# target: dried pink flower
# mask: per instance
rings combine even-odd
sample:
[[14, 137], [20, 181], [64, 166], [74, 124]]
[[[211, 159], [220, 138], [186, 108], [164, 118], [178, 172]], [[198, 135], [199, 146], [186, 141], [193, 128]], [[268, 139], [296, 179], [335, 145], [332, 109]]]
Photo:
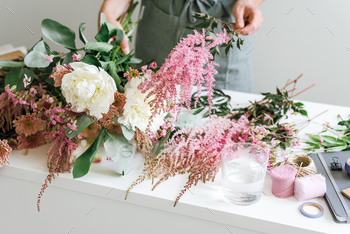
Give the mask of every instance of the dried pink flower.
[[26, 136], [28, 136], [36, 133], [39, 131], [43, 131], [45, 122], [41, 119], [36, 117], [35, 114], [36, 113], [31, 114], [27, 113], [26, 115], [23, 115], [17, 118], [19, 119], [13, 121], [14, 126], [16, 129], [16, 133], [19, 134], [23, 134]]
[[70, 73], [71, 71], [68, 66], [57, 65], [55, 69], [54, 67], [55, 72], [52, 74], [51, 75], [51, 76], [54, 80], [55, 84], [53, 85], [56, 87], [58, 87], [62, 85], [62, 79], [64, 75]]
[[26, 136], [23, 134], [19, 135], [17, 138], [17, 139], [19, 143], [18, 148], [19, 150], [26, 149], [31, 149], [36, 148], [46, 143], [46, 139], [45, 136], [42, 131], [40, 131], [28, 136]]
[[86, 129], [81, 132], [80, 135], [85, 138], [89, 138], [93, 139], [97, 137], [100, 133], [102, 129], [102, 128], [101, 124], [97, 122], [93, 122], [93, 123], [89, 125]]
[[6, 163], [9, 164], [9, 159], [10, 161], [9, 155], [10, 157], [12, 149], [8, 144], [8, 142], [5, 138], [4, 140], [0, 140], [0, 167], [3, 167]]
[[114, 132], [118, 133], [122, 133], [122, 130], [120, 125], [111, 120], [108, 120], [103, 123], [102, 124], [103, 127], [108, 129], [106, 130], [111, 133]]

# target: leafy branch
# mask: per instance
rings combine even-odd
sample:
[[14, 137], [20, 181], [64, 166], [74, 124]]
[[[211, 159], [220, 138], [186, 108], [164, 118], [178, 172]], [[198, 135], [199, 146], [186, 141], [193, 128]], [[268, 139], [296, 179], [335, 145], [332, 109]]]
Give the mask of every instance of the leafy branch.
[[[323, 129], [320, 133], [315, 135], [313, 134], [308, 134], [309, 141], [304, 142], [310, 146], [306, 151], [315, 152], [317, 151], [334, 152], [350, 150], [350, 119], [344, 121], [339, 114], [338, 117], [340, 120], [337, 125], [340, 127], [336, 128], [332, 127], [328, 124], [325, 124]], [[325, 132], [330, 132], [337, 136], [324, 135], [321, 133], [327, 133]]]
[[[240, 49], [244, 42], [244, 40], [240, 38], [238, 34], [234, 31], [229, 23], [216, 18], [204, 13], [194, 13], [196, 14], [192, 17], [203, 20], [201, 23], [193, 27], [186, 27], [189, 29], [202, 29], [202, 28], [206, 29], [206, 33], [214, 39], [216, 38], [215, 31], [217, 30], [221, 31], [226, 30], [226, 31], [231, 38], [231, 40], [226, 44], [221, 45], [220, 47], [225, 47], [225, 52], [226, 56], [227, 56], [229, 52], [234, 46], [235, 43], [238, 49]], [[219, 45], [211, 49], [211, 52], [215, 59], [215, 55], [220, 55]], [[212, 40], [208, 40], [209, 44]]]
[[[246, 107], [232, 108], [230, 104], [230, 97], [220, 90], [215, 90], [214, 95], [218, 100], [213, 102], [213, 107], [211, 111], [211, 115], [227, 116], [228, 118], [238, 120], [244, 114], [248, 119], [250, 121], [256, 125], [260, 124], [269, 126], [278, 123], [281, 118], [288, 118], [288, 111], [294, 114], [298, 113], [307, 117], [307, 111], [303, 108], [304, 104], [300, 102], [295, 102], [291, 99], [315, 85], [309, 87], [294, 95], [292, 94], [296, 89], [296, 82], [301, 78], [301, 74], [298, 78], [288, 83], [282, 89], [276, 88], [276, 93], [261, 93], [265, 97], [259, 101], [252, 102]], [[203, 111], [208, 104], [207, 96], [201, 96], [198, 100], [197, 106], [192, 105], [192, 108], [197, 110], [192, 114], [197, 114]], [[204, 115], [204, 117], [209, 117], [209, 112], [207, 111]], [[286, 89], [292, 85], [294, 86], [289, 90]]]

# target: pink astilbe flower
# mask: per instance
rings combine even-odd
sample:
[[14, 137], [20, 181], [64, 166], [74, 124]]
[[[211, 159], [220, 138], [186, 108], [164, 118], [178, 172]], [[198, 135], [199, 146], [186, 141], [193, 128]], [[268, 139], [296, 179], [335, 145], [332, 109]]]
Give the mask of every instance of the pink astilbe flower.
[[77, 145], [73, 142], [78, 138], [75, 137], [71, 139], [66, 137], [63, 125], [59, 130], [54, 132], [53, 134], [50, 132], [46, 132], [53, 140], [53, 141], [47, 153], [48, 154], [47, 165], [49, 169], [49, 174], [46, 179], [38, 195], [37, 206], [38, 211], [40, 211], [40, 202], [44, 192], [47, 187], [49, 183], [51, 183], [55, 176], [53, 174], [66, 171], [70, 171], [71, 169], [70, 159], [72, 151], [76, 149]]
[[[196, 31], [179, 42], [169, 55], [162, 67], [154, 74], [139, 88], [142, 92], [146, 92], [150, 90], [147, 97], [156, 96], [150, 103], [153, 116], [162, 112], [169, 112], [170, 106], [174, 103], [178, 103], [173, 109], [174, 111], [179, 110], [180, 106], [185, 105], [190, 111], [190, 106], [191, 94], [193, 86], [197, 86], [198, 96], [200, 95], [200, 86], [205, 85], [207, 88], [209, 107], [211, 110], [211, 103], [214, 84], [214, 76], [217, 72], [214, 67], [219, 65], [213, 61], [213, 56], [210, 51], [210, 49], [223, 43], [227, 43], [230, 39], [226, 31], [216, 34], [216, 39], [209, 44], [205, 43], [207, 39], [204, 28], [201, 34]], [[176, 101], [177, 94], [176, 85], [180, 85], [180, 92], [179, 99]]]
[[154, 179], [160, 177], [157, 183], [154, 185], [152, 190], [156, 188], [160, 183], [177, 174], [190, 173], [188, 180], [184, 188], [180, 193], [175, 202], [174, 207], [186, 190], [200, 181], [204, 182], [214, 179], [221, 166], [221, 151], [225, 145], [234, 142], [240, 142], [245, 141], [241, 136], [249, 132], [254, 132], [249, 130], [249, 122], [245, 116], [236, 121], [220, 117], [213, 117], [206, 121], [205, 125], [195, 127], [192, 129], [183, 129], [175, 133], [173, 137], [167, 142], [160, 154], [155, 157], [146, 157], [145, 168], [142, 175], [131, 186], [128, 190], [126, 196], [133, 187], [148, 178]]
[[8, 143], [6, 139], [2, 140], [0, 140], [0, 168], [4, 166], [6, 163], [9, 164], [9, 159], [10, 161], [9, 155], [10, 157], [12, 149], [8, 144]]

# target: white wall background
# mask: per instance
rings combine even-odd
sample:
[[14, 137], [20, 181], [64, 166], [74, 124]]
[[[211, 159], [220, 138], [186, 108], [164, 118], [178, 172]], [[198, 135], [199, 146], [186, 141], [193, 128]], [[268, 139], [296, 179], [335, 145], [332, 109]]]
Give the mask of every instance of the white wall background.
[[[260, 30], [254, 34], [254, 48], [251, 52], [254, 60], [255, 86], [255, 93], [270, 91], [274, 92], [276, 86], [281, 87], [286, 83], [288, 79], [294, 79], [303, 72], [303, 77], [298, 83], [298, 91], [315, 83], [316, 86], [297, 97], [298, 99], [346, 106], [350, 106], [350, 51], [350, 1], [344, 0], [333, 1], [319, 0], [268, 0], [259, 7], [263, 13], [264, 22]], [[84, 21], [88, 24], [84, 34], [92, 41], [97, 31], [97, 16], [102, 0], [63, 0], [59, 1], [49, 0], [0, 0], [0, 45], [11, 43], [14, 47], [23, 45], [30, 47], [41, 38], [40, 22], [45, 18], [51, 18], [69, 27], [77, 32], [79, 24]], [[59, 47], [49, 42], [50, 48], [63, 50]], [[82, 46], [81, 42], [77, 38], [77, 46]], [[27, 27], [32, 31], [34, 35], [26, 28]]]

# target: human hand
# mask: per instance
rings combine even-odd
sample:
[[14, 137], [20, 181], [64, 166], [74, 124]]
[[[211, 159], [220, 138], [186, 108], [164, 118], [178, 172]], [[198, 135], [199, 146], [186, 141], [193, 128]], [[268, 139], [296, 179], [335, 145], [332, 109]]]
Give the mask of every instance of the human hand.
[[243, 35], [249, 35], [257, 31], [260, 27], [263, 20], [261, 11], [257, 8], [260, 4], [263, 1], [259, 0], [238, 0], [234, 6], [232, 12], [236, 20], [236, 24], [232, 24], [232, 27], [236, 33]]
[[[124, 34], [124, 37], [121, 43], [120, 42], [120, 46], [121, 50], [125, 53], [123, 54], [129, 54], [130, 52], [129, 41], [128, 37]], [[108, 21], [120, 29], [123, 30], [121, 24], [117, 21]], [[108, 43], [110, 43], [116, 39], [116, 36], [113, 36], [113, 37], [109, 39]]]
[[[121, 15], [123, 11], [127, 6], [129, 3], [130, 5], [130, 0], [104, 0], [100, 10], [99, 15], [99, 17], [102, 11], [105, 14], [106, 20], [120, 29], [123, 30], [122, 26], [121, 25], [116, 19]], [[121, 50], [126, 54], [130, 53], [129, 41], [127, 36], [124, 33], [124, 38], [120, 44]], [[116, 37], [112, 37], [109, 41], [109, 43], [110, 43], [117, 38]], [[100, 29], [100, 22], [98, 22], [98, 29]]]

